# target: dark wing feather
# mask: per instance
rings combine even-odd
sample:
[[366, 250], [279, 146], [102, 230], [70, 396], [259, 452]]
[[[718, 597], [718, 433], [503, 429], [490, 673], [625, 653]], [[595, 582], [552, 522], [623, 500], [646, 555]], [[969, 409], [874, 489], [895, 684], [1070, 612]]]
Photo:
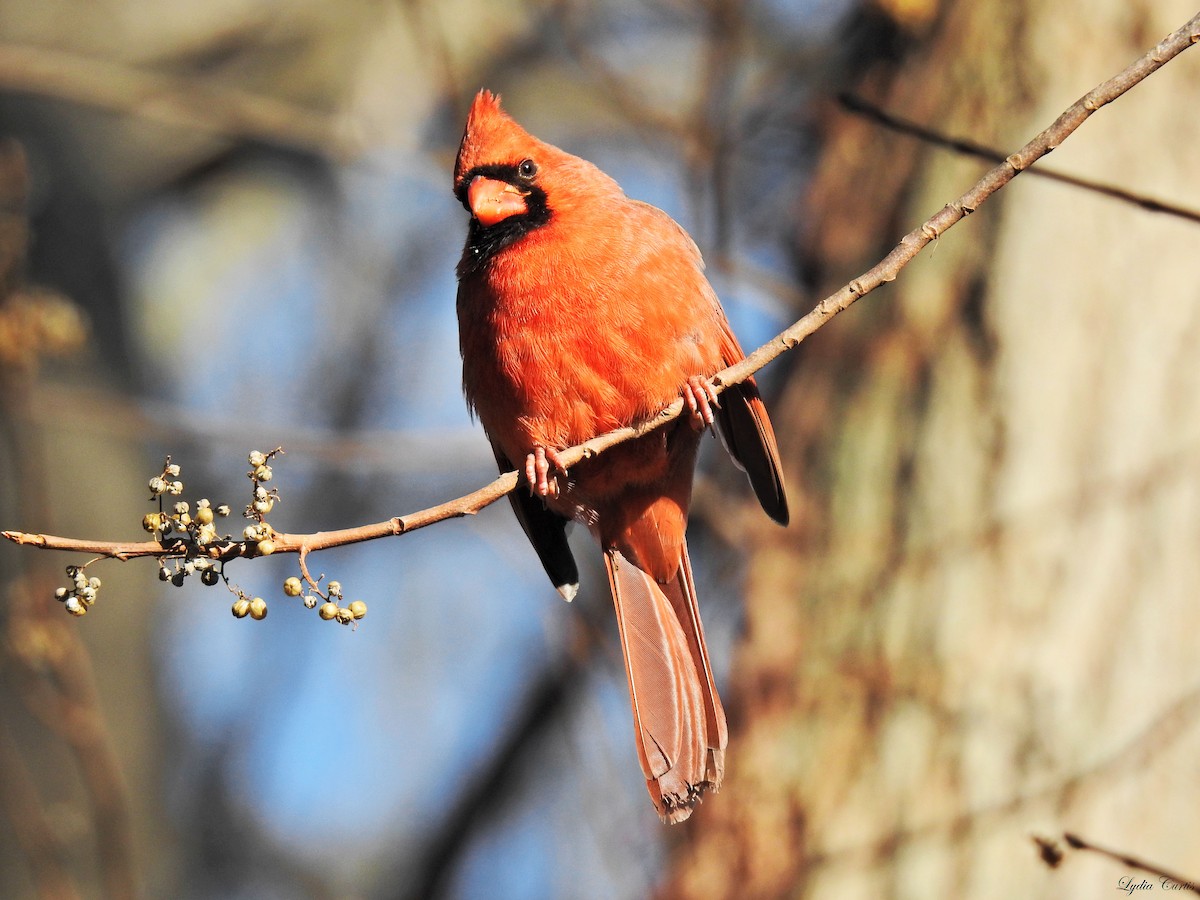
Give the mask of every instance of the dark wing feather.
[[[526, 487], [520, 486], [508, 495], [516, 516], [556, 589], [568, 601], [575, 597], [579, 584], [578, 569], [566, 537], [566, 527], [568, 520], [546, 508], [542, 500], [531, 495]], [[515, 468], [494, 443], [492, 447], [500, 472], [508, 472]]]
[[789, 513], [778, 448], [772, 427], [756, 385], [752, 378], [726, 389], [722, 395], [717, 417], [717, 425], [726, 448], [736, 463], [745, 470], [754, 491], [764, 511], [779, 524], [788, 525]]
[[[747, 473], [752, 487], [764, 511], [775, 521], [786, 526], [790, 519], [779, 451], [772, 425], [754, 379], [750, 377], [741, 383], [731, 386], [722, 393], [717, 419], [718, 430], [727, 449], [736, 464]], [[730, 367], [744, 359], [745, 354], [727, 322], [721, 315], [720, 347], [723, 364]]]

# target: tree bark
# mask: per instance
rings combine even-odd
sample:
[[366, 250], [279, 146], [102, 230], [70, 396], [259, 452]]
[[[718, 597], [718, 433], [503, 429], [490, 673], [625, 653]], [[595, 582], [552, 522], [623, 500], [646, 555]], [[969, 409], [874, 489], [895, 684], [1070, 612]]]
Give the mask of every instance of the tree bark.
[[[1043, 862], [1031, 837], [1071, 830], [1199, 879], [1200, 679], [1194, 636], [1200, 629], [1200, 381], [1200, 281], [1195, 277], [1196, 225], [1070, 187], [1024, 175], [905, 270], [896, 284], [865, 299], [802, 346], [776, 417], [799, 523], [786, 532], [759, 534], [748, 590], [747, 625], [730, 694], [731, 744], [725, 789], [703, 808], [678, 855], [665, 894], [681, 896], [929, 897], [1093, 896], [1113, 889], [1128, 869], [1083, 854], [1054, 870]], [[847, 40], [847, 88], [892, 111], [943, 131], [1011, 150], [1196, 12], [1186, 1], [1075, 0], [1058, 3], [945, 3], [926, 21], [863, 11]], [[832, 107], [823, 118], [824, 149], [808, 197], [811, 227], [796, 243], [821, 297], [874, 262], [903, 233], [969, 185], [986, 165], [926, 146]], [[1199, 140], [1200, 54], [1193, 50], [1089, 122], [1042, 165], [1200, 208]]]

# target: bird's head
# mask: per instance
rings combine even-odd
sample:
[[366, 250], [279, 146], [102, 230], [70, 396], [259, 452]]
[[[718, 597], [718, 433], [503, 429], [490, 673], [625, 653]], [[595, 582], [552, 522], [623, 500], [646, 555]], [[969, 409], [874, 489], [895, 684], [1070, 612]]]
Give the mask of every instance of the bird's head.
[[475, 98], [467, 120], [454, 171], [454, 193], [472, 216], [466, 254], [459, 272], [477, 268], [497, 253], [553, 221], [555, 230], [580, 229], [592, 236], [613, 213], [612, 200], [625, 197], [617, 183], [592, 164], [532, 136], [501, 108], [500, 97], [482, 89]]
[[503, 110], [498, 96], [484, 89], [476, 96], [470, 111], [459, 150], [454, 173], [454, 193], [483, 228], [501, 227], [505, 230], [524, 232], [548, 221], [550, 214], [544, 182], [543, 169], [565, 154], [531, 136]]

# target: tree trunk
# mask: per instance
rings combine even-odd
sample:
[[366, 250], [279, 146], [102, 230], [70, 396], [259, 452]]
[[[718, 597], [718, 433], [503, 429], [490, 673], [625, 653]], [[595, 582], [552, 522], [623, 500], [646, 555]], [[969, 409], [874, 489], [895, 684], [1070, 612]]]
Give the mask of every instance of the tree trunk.
[[[1056, 869], [1042, 862], [1032, 834], [1058, 839], [1066, 829], [1200, 881], [1200, 721], [1200, 593], [1200, 279], [1196, 278], [1197, 224], [1025, 174], [910, 264], [895, 284], [867, 297], [804, 345], [776, 415], [799, 524], [780, 534], [763, 529], [749, 582], [747, 625], [730, 694], [731, 739], [726, 788], [699, 812], [666, 891], [679, 896], [932, 897], [1098, 897], [1134, 871], [1095, 854], [1073, 853]], [[852, 90], [907, 118], [1011, 152], [1094, 85], [1113, 75], [1196, 12], [1183, 0], [1072, 0], [1055, 4], [988, 1], [944, 4], [929, 23], [863, 13], [851, 40]], [[811, 185], [811, 231], [798, 242], [823, 295], [873, 263], [902, 234], [970, 185], [987, 165], [926, 146], [831, 108], [824, 122], [825, 151]], [[1200, 51], [1192, 50], [1093, 119], [1042, 165], [1200, 209]], [[914, 12], [922, 4], [876, 4]]]

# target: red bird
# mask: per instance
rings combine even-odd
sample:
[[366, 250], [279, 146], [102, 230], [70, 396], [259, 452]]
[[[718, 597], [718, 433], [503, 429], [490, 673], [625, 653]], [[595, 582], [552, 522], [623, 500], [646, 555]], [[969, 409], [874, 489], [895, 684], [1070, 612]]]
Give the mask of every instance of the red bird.
[[[502, 110], [498, 96], [481, 90], [471, 107], [454, 172], [454, 192], [472, 216], [458, 274], [457, 303], [466, 400], [481, 421], [502, 472], [523, 465], [530, 490], [510, 494], [513, 509], [559, 593], [569, 601], [578, 589], [578, 572], [565, 535], [568, 521], [585, 523], [603, 550], [626, 663], [638, 754], [653, 803], [664, 822], [685, 821], [705, 790], [717, 790], [722, 780], [728, 727], [709, 663], [684, 536], [694, 469], [702, 429], [715, 423], [733, 459], [746, 470], [759, 501], [771, 518], [786, 525], [788, 511], [776, 438], [753, 379], [726, 389], [719, 403], [710, 376], [745, 357], [703, 272], [701, 253], [685, 231], [661, 210], [627, 197], [616, 182], [590, 163], [533, 137]], [[682, 394], [689, 416], [564, 471], [557, 452], [600, 434], [650, 418]]]

